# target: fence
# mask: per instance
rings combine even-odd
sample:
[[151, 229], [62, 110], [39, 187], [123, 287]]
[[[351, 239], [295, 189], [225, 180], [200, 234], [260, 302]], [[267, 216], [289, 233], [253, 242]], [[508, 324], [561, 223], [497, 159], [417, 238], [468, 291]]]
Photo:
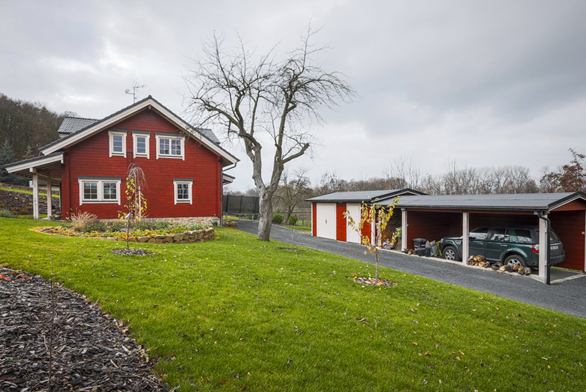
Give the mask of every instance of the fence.
[[259, 212], [259, 197], [257, 196], [224, 195], [223, 201], [224, 211], [222, 212], [229, 214], [248, 214], [257, 215]]

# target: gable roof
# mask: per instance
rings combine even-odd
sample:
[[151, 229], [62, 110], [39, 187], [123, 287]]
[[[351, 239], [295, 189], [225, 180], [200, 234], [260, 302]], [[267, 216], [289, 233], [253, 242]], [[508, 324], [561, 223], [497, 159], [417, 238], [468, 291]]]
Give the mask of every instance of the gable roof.
[[[226, 166], [237, 163], [240, 160], [234, 156], [219, 145], [219, 141], [212, 131], [207, 129], [198, 129], [193, 127], [156, 100], [150, 96], [131, 105], [100, 120], [91, 123], [91, 119], [84, 119], [85, 121], [69, 121], [65, 126], [72, 131], [66, 136], [42, 147], [38, 150], [45, 155], [50, 154], [63, 148], [71, 146], [78, 143], [111, 126], [144, 110], [151, 109], [172, 123], [189, 136], [193, 138], [215, 153], [223, 157], [222, 165]], [[74, 126], [83, 126], [75, 131]]]
[[359, 203], [364, 202], [373, 202], [378, 199], [380, 200], [384, 199], [393, 198], [397, 196], [408, 194], [419, 195], [424, 195], [424, 193], [406, 188], [407, 189], [393, 190], [384, 190], [362, 191], [338, 192], [331, 193], [306, 199], [306, 201], [317, 202], [355, 202]]
[[[398, 208], [433, 209], [474, 210], [538, 211], [548, 211], [553, 210], [565, 204], [578, 199], [586, 200], [586, 194], [579, 192], [573, 193], [540, 193], [518, 194], [495, 194], [473, 195], [449, 195], [427, 196], [419, 196], [402, 199], [397, 205]], [[389, 201], [380, 203], [384, 205], [389, 204]]]

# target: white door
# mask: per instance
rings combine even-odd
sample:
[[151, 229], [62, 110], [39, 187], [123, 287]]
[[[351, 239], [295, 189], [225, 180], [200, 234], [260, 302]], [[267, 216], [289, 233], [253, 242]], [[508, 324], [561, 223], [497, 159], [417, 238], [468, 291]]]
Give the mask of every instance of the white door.
[[316, 203], [317, 209], [316, 213], [317, 233], [317, 237], [332, 239], [336, 239], [336, 203]]
[[[350, 215], [357, 224], [360, 222], [361, 216], [361, 204], [357, 203], [347, 203], [347, 209]], [[347, 242], [360, 243], [360, 236], [358, 232], [352, 229], [349, 223], [349, 220], [347, 220], [347, 226], [346, 230], [347, 236]]]

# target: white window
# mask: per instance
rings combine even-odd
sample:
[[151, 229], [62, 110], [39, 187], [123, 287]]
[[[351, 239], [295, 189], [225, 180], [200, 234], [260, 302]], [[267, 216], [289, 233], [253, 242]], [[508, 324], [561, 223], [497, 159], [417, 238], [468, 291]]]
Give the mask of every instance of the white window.
[[193, 179], [173, 179], [174, 189], [174, 204], [183, 203], [187, 203], [192, 204], [192, 189]]
[[111, 130], [107, 133], [109, 133], [109, 157], [116, 156], [121, 156], [126, 157], [126, 131], [115, 130]]
[[150, 143], [150, 132], [133, 131], [133, 152], [134, 158], [139, 157], [146, 157], [148, 160], [150, 157], [150, 147], [149, 149]]
[[80, 197], [80, 205], [84, 204], [99, 203], [116, 203], [120, 205], [120, 190], [121, 178], [117, 177], [78, 177]]
[[156, 159], [163, 158], [176, 158], [185, 160], [184, 148], [185, 142], [185, 137], [173, 134], [163, 133], [157, 133], [156, 136], [156, 151], [157, 155]]

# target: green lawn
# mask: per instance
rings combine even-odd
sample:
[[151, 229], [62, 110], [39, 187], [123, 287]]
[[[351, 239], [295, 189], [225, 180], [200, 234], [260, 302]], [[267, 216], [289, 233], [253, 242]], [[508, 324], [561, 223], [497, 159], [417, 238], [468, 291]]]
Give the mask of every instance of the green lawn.
[[[2, 187], [0, 187], [0, 191], [7, 191], [20, 193], [31, 194], [32, 196], [33, 192], [32, 191], [28, 191], [17, 189]], [[45, 197], [48, 195], [45, 193], [39, 193], [39, 197]], [[50, 195], [54, 198], [59, 198], [59, 195], [55, 194]]]
[[353, 282], [352, 276], [374, 274], [374, 266], [362, 262], [303, 248], [298, 252], [290, 252], [291, 246], [276, 242], [264, 243], [247, 234], [229, 228], [216, 228], [219, 240], [202, 243], [168, 245], [140, 244], [143, 248], [158, 252], [152, 257], [113, 256], [109, 251], [126, 243], [45, 235], [27, 230], [44, 223], [1, 218], [0, 229], [5, 245], [0, 250], [0, 264], [49, 276], [51, 256], [54, 260], [56, 277], [68, 287], [86, 295], [115, 317], [128, 322], [136, 339], [162, 358], [155, 369], [172, 385], [182, 391], [210, 390], [251, 391], [534, 391], [586, 391], [585, 348], [586, 320], [483, 293], [383, 268], [381, 274], [399, 284], [391, 288], [365, 287]]

